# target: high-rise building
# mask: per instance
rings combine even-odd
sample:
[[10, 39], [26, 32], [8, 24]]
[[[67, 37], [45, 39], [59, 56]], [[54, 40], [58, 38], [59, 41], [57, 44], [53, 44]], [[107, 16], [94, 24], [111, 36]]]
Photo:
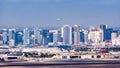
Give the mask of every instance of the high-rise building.
[[116, 35], [118, 34], [115, 32], [113, 32], [112, 35], [112, 41], [111, 39], [112, 45], [120, 45], [120, 35]]
[[104, 30], [107, 29], [107, 25], [100, 25], [100, 27], [99, 28]]
[[26, 27], [23, 31], [23, 44], [25, 45], [30, 44], [29, 33], [28, 27], [27, 29]]
[[37, 27], [35, 28], [34, 29], [34, 37], [35, 35], [34, 40], [34, 44], [40, 44], [41, 42], [40, 31]]
[[82, 31], [80, 31], [80, 42], [84, 43], [85, 39], [84, 41], [84, 32]]
[[3, 29], [3, 44], [8, 44], [8, 39], [7, 38], [8, 34], [7, 33], [7, 29]]
[[78, 25], [74, 25], [74, 45], [79, 45], [80, 39], [80, 35], [79, 26]]
[[105, 41], [110, 41], [111, 39], [111, 34], [113, 30], [112, 28], [107, 28], [105, 32]]
[[[8, 34], [9, 39], [8, 37], [9, 41], [9, 45], [11, 45], [11, 40], [12, 42], [12, 46], [16, 45], [15, 44], [15, 37], [16, 29], [9, 29]], [[13, 45], [13, 43], [14, 43], [14, 44]]]
[[111, 40], [113, 40], [117, 38], [118, 36], [116, 32], [112, 32], [111, 35]]
[[62, 36], [61, 32], [61, 28], [60, 30], [59, 28], [57, 38], [57, 42], [62, 43], [63, 41], [61, 34]]
[[33, 45], [34, 43], [34, 30], [31, 29], [29, 32], [29, 39], [30, 43], [28, 44]]
[[15, 44], [15, 40], [11, 39], [9, 42], [10, 47], [11, 46], [14, 46]]
[[61, 30], [62, 30], [61, 33], [62, 31], [63, 43], [63, 44], [67, 45], [71, 45], [72, 43], [72, 27], [71, 27], [68, 25], [64, 25]]
[[103, 41], [107, 40], [106, 39], [106, 35], [107, 37], [106, 33], [107, 25], [100, 25], [100, 27], [99, 28], [103, 30]]
[[104, 36], [103, 40], [106, 41], [110, 41], [111, 39], [111, 34], [113, 30], [112, 28], [108, 28], [107, 25], [100, 25], [100, 29], [104, 30], [103, 31], [103, 36]]
[[72, 27], [72, 44], [74, 44], [74, 27]]
[[[51, 41], [53, 41], [53, 45], [55, 43], [57, 43], [58, 37], [58, 31], [56, 30], [49, 30], [49, 38], [51, 38]], [[51, 35], [52, 36], [50, 36], [50, 35]]]
[[41, 32], [42, 36], [42, 44], [44, 45], [48, 45], [49, 34], [49, 30], [45, 29], [44, 28]]
[[84, 43], [87, 44], [88, 44], [88, 30], [85, 30], [83, 31], [84, 35]]
[[21, 31], [17, 31], [15, 35], [15, 42], [16, 46], [18, 44], [23, 44], [23, 32]]
[[99, 43], [103, 42], [103, 30], [99, 29], [91, 29], [93, 30], [89, 31], [88, 38], [89, 42], [92, 43]]
[[51, 43], [53, 43], [53, 33], [51, 31], [49, 34], [49, 38], [48, 42]]
[[3, 44], [3, 37], [1, 33], [0, 36], [0, 45]]
[[81, 30], [80, 31], [80, 42], [85, 43], [87, 44], [88, 40], [88, 31], [83, 29]]

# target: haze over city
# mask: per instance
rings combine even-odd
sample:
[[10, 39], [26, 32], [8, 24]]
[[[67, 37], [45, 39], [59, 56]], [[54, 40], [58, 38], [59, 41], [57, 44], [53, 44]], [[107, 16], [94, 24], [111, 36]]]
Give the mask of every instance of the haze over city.
[[1, 27], [16, 26], [22, 26], [26, 27], [33, 26], [40, 26], [44, 27], [51, 26], [51, 27], [62, 26], [66, 24], [70, 25], [79, 24], [77, 25], [88, 27], [92, 25], [93, 26], [97, 26], [100, 24], [108, 24], [109, 26], [118, 27], [120, 26], [119, 21], [120, 23], [120, 0], [0, 0], [0, 25]]

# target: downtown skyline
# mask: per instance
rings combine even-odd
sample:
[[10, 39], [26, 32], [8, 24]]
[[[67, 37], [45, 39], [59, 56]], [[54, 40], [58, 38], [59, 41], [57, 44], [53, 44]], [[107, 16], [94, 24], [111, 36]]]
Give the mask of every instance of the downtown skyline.
[[[105, 63], [106, 64], [110, 67], [120, 67], [118, 66], [114, 66], [110, 64], [120, 64], [120, 0], [0, 0], [0, 67], [5, 67], [9, 68], [9, 66], [16, 67], [39, 67], [37, 68], [45, 67], [50, 68], [54, 66], [57, 68], [60, 66], [60, 68], [68, 68], [65, 66], [80, 67], [84, 67], [89, 64], [86, 68], [89, 67], [93, 68], [100, 67], [104, 68]], [[100, 64], [98, 65], [96, 67], [96, 64]]]
[[118, 0], [90, 0], [92, 1], [86, 0], [74, 0], [76, 1], [70, 0], [50, 0], [52, 1], [46, 0], [25, 0], [27, 1], [21, 0], [0, 0], [0, 27], [10, 27], [14, 26], [19, 27], [32, 27], [36, 26], [41, 27], [48, 27], [46, 26], [53, 27], [60, 27], [63, 25], [67, 24], [71, 26], [75, 24], [85, 27], [93, 26], [97, 26], [101, 24], [106, 24], [110, 26], [117, 27], [119, 27], [120, 26], [119, 21], [120, 23], [120, 8], [119, 10], [120, 5], [120, 1]]
[[114, 45], [120, 45], [119, 40], [120, 42], [120, 30], [116, 29], [114, 29], [108, 26], [109, 25], [104, 25], [104, 24], [97, 26], [99, 27], [90, 26], [89, 29], [85, 29], [80, 27], [81, 26], [74, 24], [76, 25], [71, 26], [67, 25], [63, 25], [62, 27], [55, 29], [48, 29], [50, 28], [43, 29], [38, 27], [30, 28], [32, 29], [28, 28], [22, 28], [21, 30], [14, 28], [6, 28], [0, 29], [0, 45], [4, 44], [7, 45], [14, 46], [15, 44], [15, 46], [20, 44], [28, 46], [33, 45], [62, 45], [80, 45], [84, 44], [89, 45], [93, 45], [93, 46], [97, 44], [101, 45], [105, 45], [109, 43], [109, 44]]

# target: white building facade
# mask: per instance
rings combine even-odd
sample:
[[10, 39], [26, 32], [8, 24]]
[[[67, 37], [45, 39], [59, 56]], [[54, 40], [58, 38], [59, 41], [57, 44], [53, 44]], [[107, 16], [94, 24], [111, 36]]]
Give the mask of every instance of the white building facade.
[[88, 39], [90, 43], [99, 43], [103, 42], [103, 30], [100, 29], [96, 30], [97, 29], [90, 31], [88, 35]]
[[67, 45], [65, 44], [70, 45], [72, 44], [72, 27], [71, 27], [68, 25], [64, 25], [61, 29], [63, 41], [63, 44]]

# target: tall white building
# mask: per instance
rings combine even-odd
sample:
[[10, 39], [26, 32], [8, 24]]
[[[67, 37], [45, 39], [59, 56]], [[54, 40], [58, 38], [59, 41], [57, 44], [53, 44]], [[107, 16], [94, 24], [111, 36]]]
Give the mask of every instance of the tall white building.
[[120, 35], [118, 36], [116, 32], [112, 32], [111, 37], [112, 45], [120, 45]]
[[40, 44], [41, 43], [41, 39], [40, 32], [39, 28], [35, 27], [37, 28], [34, 28], [34, 44]]
[[117, 38], [113, 39], [112, 40], [112, 45], [119, 45], [120, 47], [120, 34]]
[[79, 26], [78, 25], [74, 25], [74, 45], [79, 45], [80, 39], [80, 35]]
[[25, 28], [23, 31], [23, 44], [26, 45], [30, 43], [29, 35], [29, 31], [28, 28]]
[[62, 36], [63, 40], [63, 44], [71, 45], [72, 43], [72, 27], [71, 27], [68, 25], [64, 25], [61, 29]]
[[112, 32], [111, 35], [111, 40], [113, 40], [117, 38], [117, 33], [116, 32]]
[[90, 43], [99, 43], [103, 42], [103, 30], [101, 29], [93, 29], [89, 32], [88, 37], [88, 39]]
[[8, 42], [7, 37], [7, 29], [3, 29], [3, 44], [7, 44], [7, 40]]

